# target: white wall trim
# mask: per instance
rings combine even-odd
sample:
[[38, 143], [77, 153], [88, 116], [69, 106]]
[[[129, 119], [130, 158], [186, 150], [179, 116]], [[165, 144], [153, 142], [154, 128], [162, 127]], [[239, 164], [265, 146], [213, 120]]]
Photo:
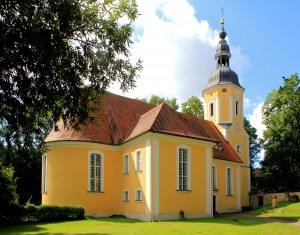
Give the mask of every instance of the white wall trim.
[[233, 98], [231, 95], [229, 98], [229, 103], [230, 115], [229, 113], [230, 117], [230, 123], [234, 122], [233, 121]]
[[212, 153], [211, 148], [212, 147], [208, 146], [206, 148], [206, 214], [209, 215], [213, 216], [212, 209], [212, 177], [211, 173], [212, 163]]
[[146, 214], [150, 214], [151, 210], [151, 144], [150, 139], [146, 139]]
[[240, 210], [241, 208], [241, 200], [240, 185], [240, 181], [241, 183], [240, 176], [240, 166], [236, 166], [236, 170], [237, 184], [237, 209]]
[[217, 97], [216, 102], [216, 109], [215, 107], [216, 111], [216, 122], [219, 123], [220, 123], [220, 97]]
[[152, 215], [154, 216], [159, 214], [159, 140], [154, 138], [152, 138], [152, 178], [151, 176], [152, 182]]

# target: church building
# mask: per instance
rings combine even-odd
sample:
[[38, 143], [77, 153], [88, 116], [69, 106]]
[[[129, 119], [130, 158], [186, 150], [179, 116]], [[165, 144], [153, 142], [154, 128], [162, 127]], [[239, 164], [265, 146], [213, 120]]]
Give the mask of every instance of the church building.
[[243, 126], [243, 97], [244, 89], [240, 84], [237, 74], [230, 67], [230, 49], [225, 39], [224, 20], [221, 20], [222, 29], [219, 35], [220, 39], [215, 55], [216, 69], [209, 77], [207, 86], [203, 92], [205, 117], [202, 119], [175, 111], [166, 104], [161, 104], [157, 106], [107, 92], [102, 99], [99, 111], [94, 114], [98, 121], [98, 125], [90, 124], [78, 131], [64, 128], [62, 121], [57, 124], [58, 128], [52, 130], [46, 138], [47, 151], [42, 155], [42, 205], [82, 205], [87, 215], [106, 217], [116, 214], [144, 221], [154, 221], [178, 219], [182, 217], [191, 218], [213, 217], [214, 213], [236, 212], [249, 205], [250, 178], [249, 161], [249, 142], [248, 135]]

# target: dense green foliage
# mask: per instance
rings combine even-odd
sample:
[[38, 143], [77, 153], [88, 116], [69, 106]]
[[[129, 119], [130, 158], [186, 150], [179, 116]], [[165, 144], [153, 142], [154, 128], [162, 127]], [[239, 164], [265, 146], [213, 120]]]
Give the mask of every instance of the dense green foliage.
[[15, 224], [21, 223], [36, 222], [48, 222], [59, 221], [80, 220], [85, 219], [85, 212], [83, 207], [77, 206], [65, 206], [43, 205], [37, 206], [32, 204], [28, 204], [25, 206], [17, 206], [15, 205], [10, 207], [10, 211], [2, 214], [0, 212], [0, 225]]
[[200, 99], [195, 96], [191, 96], [186, 102], [182, 103], [182, 112], [190, 115], [202, 118], [204, 118], [204, 112], [203, 105]]
[[264, 119], [263, 121], [267, 129], [264, 133], [264, 141], [265, 157], [262, 163], [262, 170], [264, 182], [264, 186], [266, 190], [287, 191], [295, 191], [300, 190], [300, 80], [297, 73], [288, 78], [283, 78], [283, 85], [277, 90], [272, 91], [267, 97], [262, 110]]
[[[200, 99], [195, 96], [193, 96], [186, 101], [187, 102], [182, 103], [181, 108], [182, 108], [182, 112], [190, 115], [202, 118], [204, 117], [204, 114], [203, 105]], [[173, 98], [171, 99], [160, 97], [161, 96], [152, 95], [148, 102], [147, 98], [135, 98], [137, 99], [144, 102], [156, 105], [158, 105], [162, 103], [164, 103], [170, 106], [172, 109], [177, 110], [178, 110], [179, 106], [177, 102], [177, 98]]]
[[84, 216], [85, 212], [83, 207], [77, 206], [62, 206], [44, 205], [38, 206], [31, 204], [27, 204], [23, 209], [22, 222], [34, 222], [45, 221], [49, 222], [54, 221], [80, 220], [85, 218]]
[[131, 23], [137, 16], [137, 6], [134, 0], [110, 0], [100, 1], [78, 0], [29, 0], [19, 1], [3, 1], [0, 6], [0, 36], [1, 40], [0, 53], [0, 122], [5, 124], [12, 130], [30, 135], [36, 134], [40, 135], [45, 121], [52, 124], [61, 118], [67, 123], [76, 128], [88, 121], [94, 120], [89, 114], [94, 108], [91, 101], [96, 100], [108, 88], [110, 84], [116, 81], [120, 83], [120, 88], [125, 91], [135, 86], [135, 80], [141, 67], [140, 61], [133, 65], [130, 59], [129, 47], [131, 43], [132, 28]]
[[[244, 127], [247, 132], [249, 136], [249, 154], [251, 171], [254, 167], [255, 169], [255, 164], [259, 162], [259, 153], [260, 153], [262, 148], [262, 144], [260, 139], [258, 139], [258, 135], [255, 133], [257, 132], [256, 128], [252, 126], [248, 119], [247, 120], [244, 116]], [[252, 174], [251, 176], [253, 176]]]
[[19, 203], [18, 200], [18, 196], [16, 192], [16, 187], [17, 187], [16, 183], [16, 179], [14, 176], [14, 171], [12, 167], [3, 167], [1, 163], [0, 166], [0, 194], [1, 192], [0, 201], [0, 214], [12, 205], [16, 205]]
[[162, 103], [164, 103], [170, 106], [172, 109], [177, 110], [179, 107], [178, 103], [177, 105], [177, 100], [176, 98], [168, 99], [163, 98], [155, 95], [152, 95], [148, 102], [148, 103], [156, 105], [158, 105]]

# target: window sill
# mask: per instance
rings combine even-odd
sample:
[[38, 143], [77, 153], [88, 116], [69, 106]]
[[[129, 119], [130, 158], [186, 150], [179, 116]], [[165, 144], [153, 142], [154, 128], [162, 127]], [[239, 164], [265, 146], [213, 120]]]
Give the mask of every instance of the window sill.
[[175, 190], [178, 192], [191, 192], [191, 190]]
[[218, 191], [218, 189], [217, 188], [213, 188], [213, 191]]
[[140, 203], [143, 201], [141, 200], [135, 200], [135, 202]]
[[144, 172], [141, 170], [137, 170], [135, 171], [137, 174], [142, 173]]
[[230, 197], [235, 196], [233, 194], [227, 195], [229, 194], [225, 195]]
[[123, 200], [124, 203], [128, 203], [130, 201], [128, 200]]
[[87, 191], [87, 193], [105, 193], [102, 191]]
[[128, 173], [124, 173], [123, 176], [128, 176], [130, 174]]

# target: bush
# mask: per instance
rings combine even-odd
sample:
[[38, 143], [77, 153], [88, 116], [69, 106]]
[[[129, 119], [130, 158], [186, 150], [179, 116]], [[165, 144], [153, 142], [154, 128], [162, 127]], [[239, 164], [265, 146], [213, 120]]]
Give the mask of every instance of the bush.
[[37, 222], [41, 221], [46, 222], [57, 221], [78, 220], [84, 219], [85, 217], [84, 216], [85, 212], [83, 207], [77, 206], [63, 206], [45, 205], [37, 206], [30, 204], [29, 204], [24, 207], [23, 219], [21, 219], [25, 222]]
[[291, 200], [292, 198], [292, 202], [299, 202], [299, 196], [297, 195], [292, 195]]

